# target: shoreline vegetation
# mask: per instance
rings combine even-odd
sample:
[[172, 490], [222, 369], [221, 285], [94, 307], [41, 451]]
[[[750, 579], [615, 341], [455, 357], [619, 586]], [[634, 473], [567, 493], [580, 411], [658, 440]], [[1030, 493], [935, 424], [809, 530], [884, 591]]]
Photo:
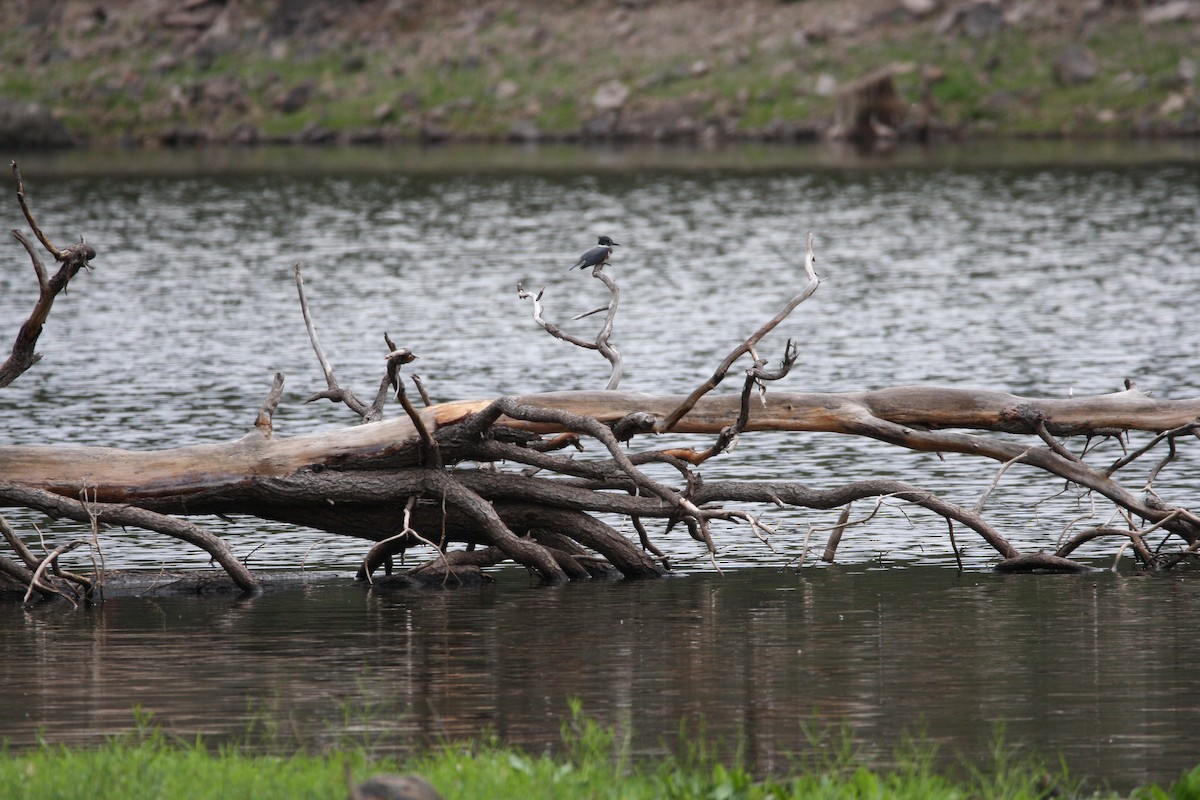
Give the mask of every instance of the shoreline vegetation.
[[833, 0], [722, 2], [715, 0], [585, 0], [534, 5], [503, 0], [464, 1], [214, 0], [95, 3], [28, 3], [0, 0], [7, 24], [0, 38], [0, 142], [11, 148], [79, 146], [153, 148], [219, 144], [252, 145], [295, 144], [669, 142], [706, 144], [847, 139], [866, 144], [899, 140], [942, 141], [1006, 138], [1124, 139], [1200, 137], [1200, 95], [1196, 92], [1200, 7], [1198, 0]]
[[1042, 799], [1047, 797], [1158, 800], [1200, 798], [1200, 765], [1165, 786], [1147, 783], [1125, 794], [1070, 775], [1064, 765], [1053, 767], [996, 739], [991, 764], [942, 767], [936, 746], [915, 741], [894, 755], [889, 766], [871, 767], [857, 755], [849, 735], [827, 737], [815, 755], [799, 758], [786, 775], [760, 778], [739, 762], [719, 759], [704, 739], [681, 730], [681, 754], [653, 762], [631, 758], [628, 741], [583, 715], [578, 704], [572, 701], [572, 717], [562, 725], [562, 745], [555, 754], [535, 755], [501, 744], [492, 737], [444, 744], [407, 758], [375, 757], [370, 746], [352, 743], [317, 753], [275, 745], [267, 749], [231, 744], [212, 747], [199, 738], [188, 740], [170, 737], [146, 715], [135, 709], [136, 728], [96, 746], [42, 744], [29, 750], [0, 749], [0, 795], [11, 800], [51, 800], [84, 796], [97, 800], [124, 800], [131, 797], [169, 797], [175, 800], [367, 797], [355, 789], [376, 776], [419, 776], [406, 793], [385, 796], [421, 798], [600, 798], [696, 800], [714, 798], [793, 799], [826, 798], [909, 798], [927, 800], [974, 798]]

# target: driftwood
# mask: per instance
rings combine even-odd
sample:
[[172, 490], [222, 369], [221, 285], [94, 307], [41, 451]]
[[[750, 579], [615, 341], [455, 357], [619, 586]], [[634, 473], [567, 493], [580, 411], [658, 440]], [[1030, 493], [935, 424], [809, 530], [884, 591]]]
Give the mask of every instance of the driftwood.
[[[43, 597], [89, 598], [103, 579], [101, 561], [87, 577], [59, 567], [68, 549], [86, 547], [97, 559], [102, 526], [131, 526], [177, 538], [207, 551], [241, 589], [254, 592], [259, 582], [218, 536], [183, 518], [199, 514], [242, 514], [307, 526], [370, 541], [358, 575], [365, 582], [407, 548], [433, 548], [435, 557], [407, 572], [416, 581], [461, 581], [500, 561], [515, 560], [549, 583], [616, 573], [628, 577], [657, 577], [670, 569], [669, 558], [654, 544], [651, 523], [683, 527], [717, 559], [712, 524], [740, 524], [765, 544], [778, 534], [768, 518], [773, 506], [837, 510], [837, 523], [806, 533], [829, 532], [822, 559], [833, 561], [840, 539], [876, 512], [853, 516], [853, 502], [886, 500], [921, 506], [946, 519], [956, 557], [955, 525], [981, 537], [998, 554], [997, 568], [1014, 571], [1087, 569], [1070, 555], [1085, 542], [1113, 536], [1148, 569], [1170, 568], [1200, 549], [1200, 519], [1190, 510], [1161, 501], [1152, 482], [1200, 428], [1200, 399], [1156, 401], [1130, 385], [1115, 394], [1064, 400], [1031, 398], [984, 390], [921, 386], [832, 394], [765, 388], [787, 376], [799, 352], [789, 341], [775, 369], [757, 351], [764, 337], [820, 287], [810, 234], [798, 290], [769, 321], [731, 350], [712, 375], [686, 397], [621, 391], [622, 357], [611, 340], [619, 297], [617, 283], [598, 266], [591, 273], [610, 291], [603, 324], [594, 341], [567, 334], [544, 318], [543, 292], [517, 294], [533, 301], [533, 320], [559, 340], [601, 353], [612, 366], [607, 389], [479, 399], [431, 405], [417, 376], [402, 372], [417, 356], [384, 334], [383, 375], [370, 405], [339, 384], [316, 336], [299, 264], [294, 270], [302, 317], [328, 386], [310, 398], [344, 403], [363, 424], [290, 438], [275, 435], [271, 419], [282, 395], [284, 377], [278, 374], [247, 435], [236, 441], [145, 452], [96, 447], [0, 445], [0, 506], [32, 509], [90, 524], [92, 535], [40, 555], [0, 516], [0, 532], [14, 555], [0, 557], [0, 574]], [[997, 463], [996, 481], [1014, 464], [1028, 465], [1108, 502], [1118, 520], [1074, 530], [1056, 553], [1020, 553], [983, 514], [991, 489], [971, 508], [949, 502], [927, 488], [896, 480], [865, 480], [819, 490], [794, 480], [705, 481], [699, 468], [756, 431], [830, 432], [879, 440], [908, 450], [965, 454]], [[10, 381], [37, 362], [32, 348], [54, 297], [95, 254], [83, 244], [59, 252], [42, 234], [28, 208], [16, 166], [19, 202], [38, 240], [64, 266], [49, 280], [29, 239], [14, 231], [33, 261], [43, 294], [0, 373]], [[1130, 430], [1155, 434], [1147, 444], [1110, 463], [1097, 463], [1095, 453], [1071, 448], [1066, 437], [1122, 437]], [[705, 446], [627, 451], [625, 442], [666, 432], [705, 436]], [[742, 357], [749, 356], [739, 393], [713, 394]], [[1116, 478], [1154, 462], [1135, 490]], [[679, 477], [669, 483], [652, 477], [644, 467], [665, 464]], [[630, 520], [636, 541], [604, 520], [614, 515]], [[385, 404], [395, 394], [403, 414], [384, 419]], [[407, 396], [409, 379], [425, 403], [420, 409]], [[567, 448], [597, 451], [587, 460], [566, 453]], [[764, 506], [762, 514], [743, 510], [747, 503]]]

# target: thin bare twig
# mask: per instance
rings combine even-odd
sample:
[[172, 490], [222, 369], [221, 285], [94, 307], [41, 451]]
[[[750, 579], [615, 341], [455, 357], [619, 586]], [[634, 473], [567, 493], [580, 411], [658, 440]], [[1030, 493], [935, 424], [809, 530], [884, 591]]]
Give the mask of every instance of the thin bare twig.
[[[40, 580], [46, 569], [56, 562], [60, 556], [78, 547], [88, 545], [87, 540], [75, 539], [54, 549], [43, 559], [34, 572], [24, 597], [23, 602], [27, 604], [30, 600], [35, 587], [44, 586]], [[73, 606], [77, 606], [76, 602], [69, 597]]]
[[1001, 464], [988, 487], [981, 495], [972, 510], [976, 514], [981, 514], [989, 498], [998, 486], [1001, 479], [1011, 466], [1023, 460], [1033, 448], [1031, 447], [1024, 452], [1017, 456], [1008, 460]]
[[[1122, 458], [1115, 461], [1103, 472], [1106, 476], [1110, 476], [1155, 447], [1164, 439], [1172, 439], [1177, 436], [1188, 433], [1200, 433], [1200, 422], [1194, 422], [1158, 434], [1143, 446], [1131, 452], [1127, 452]], [[1125, 444], [1124, 440], [1118, 437], [1124, 449]]]
[[343, 389], [338, 383], [331, 364], [326, 357], [320, 344], [310, 312], [302, 275], [301, 265], [298, 261], [294, 266], [294, 275], [302, 314], [312, 347], [323, 372], [327, 385], [327, 390], [314, 394], [306, 400], [310, 403], [321, 398], [343, 403], [362, 419], [366, 421], [370, 408], [356, 397], [351, 389]]

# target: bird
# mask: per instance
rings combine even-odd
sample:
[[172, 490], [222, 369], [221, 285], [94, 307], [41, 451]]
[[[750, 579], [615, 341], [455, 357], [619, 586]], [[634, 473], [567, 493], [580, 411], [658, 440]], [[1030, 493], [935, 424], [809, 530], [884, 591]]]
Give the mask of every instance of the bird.
[[598, 245], [586, 251], [570, 269], [578, 268], [583, 269], [601, 266], [608, 262], [615, 247], [620, 245], [607, 236], [599, 236]]

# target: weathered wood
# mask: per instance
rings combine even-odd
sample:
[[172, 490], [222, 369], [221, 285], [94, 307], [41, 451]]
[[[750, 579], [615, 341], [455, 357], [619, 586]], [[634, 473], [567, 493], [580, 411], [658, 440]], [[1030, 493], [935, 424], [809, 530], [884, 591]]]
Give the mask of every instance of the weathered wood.
[[[874, 436], [912, 449], [988, 453], [1007, 461], [1005, 442], [987, 443], [977, 439], [931, 439], [926, 433], [950, 428], [1034, 434], [1040, 421], [1055, 435], [1110, 433], [1126, 430], [1161, 432], [1185, 426], [1200, 418], [1200, 399], [1158, 400], [1135, 390], [1068, 399], [1027, 398], [1000, 392], [929, 386], [911, 386], [852, 393], [817, 393], [771, 392], [764, 407], [755, 403], [746, 431], [815, 431]], [[255, 431], [236, 441], [150, 451], [80, 446], [0, 445], [0, 478], [74, 497], [85, 483], [104, 502], [121, 502], [235, 487], [252, 478], [290, 475], [305, 467], [365, 468], [371, 465], [416, 466], [417, 431], [408, 417], [292, 437], [276, 435], [268, 438]], [[686, 399], [677, 395], [653, 395], [621, 391], [568, 391], [513, 397], [518, 404], [569, 412], [612, 425], [634, 411], [663, 417]], [[737, 420], [742, 398], [734, 394], [705, 396], [675, 427], [675, 433], [714, 434]], [[492, 400], [448, 402], [418, 411], [429, 430], [438, 431], [490, 406]], [[505, 427], [542, 433], [562, 433], [563, 425], [500, 418]], [[891, 424], [886, 431], [877, 428], [880, 422]]]

